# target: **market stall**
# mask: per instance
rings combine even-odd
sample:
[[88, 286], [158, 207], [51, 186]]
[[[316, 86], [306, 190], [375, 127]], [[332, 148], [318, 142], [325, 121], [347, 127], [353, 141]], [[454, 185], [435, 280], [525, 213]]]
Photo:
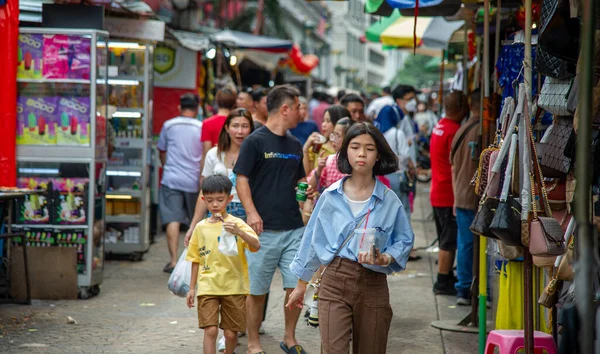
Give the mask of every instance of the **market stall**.
[[[470, 325], [479, 324], [479, 353], [489, 352], [502, 343], [512, 343], [530, 353], [543, 347], [546, 351], [564, 353], [593, 352], [595, 311], [592, 302], [598, 293], [597, 235], [600, 210], [597, 193], [600, 180], [598, 138], [600, 128], [597, 65], [599, 58], [595, 23], [598, 13], [594, 1], [484, 1], [483, 8], [471, 2], [464, 6], [474, 10], [471, 19], [465, 18], [467, 27], [473, 29], [478, 44], [467, 49], [476, 48], [478, 63], [463, 74], [465, 82], [456, 88], [482, 87], [483, 95], [479, 169], [475, 179], [475, 190], [481, 199], [471, 229], [481, 244], [475, 243], [475, 273], [478, 277], [479, 312]], [[419, 44], [429, 20], [420, 16], [437, 16], [435, 5], [418, 13], [418, 2], [387, 1], [388, 5], [402, 9], [402, 14], [409, 14], [408, 8], [414, 8], [413, 46]], [[374, 25], [366, 34], [376, 41], [390, 40], [391, 29], [403, 26], [398, 13]], [[487, 322], [486, 299], [489, 295], [488, 281], [493, 293], [495, 321], [490, 327]], [[391, 44], [408, 46], [411, 38], [402, 31], [395, 31], [399, 35], [405, 34], [405, 42], [396, 41]], [[488, 264], [495, 274], [488, 277]], [[451, 7], [453, 0], [444, 1]]]

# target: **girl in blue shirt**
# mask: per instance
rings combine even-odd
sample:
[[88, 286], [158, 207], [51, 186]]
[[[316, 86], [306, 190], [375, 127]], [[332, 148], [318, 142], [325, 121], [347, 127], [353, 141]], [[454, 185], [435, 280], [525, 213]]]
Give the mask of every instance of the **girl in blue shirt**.
[[[318, 309], [322, 348], [322, 353], [348, 353], [351, 336], [354, 354], [378, 354], [386, 352], [387, 338], [392, 317], [387, 280], [387, 275], [404, 269], [415, 238], [400, 199], [374, 177], [396, 171], [398, 167], [397, 157], [380, 131], [370, 123], [357, 123], [349, 129], [339, 153], [338, 166], [340, 172], [351, 175], [333, 184], [322, 194], [308, 223], [299, 249], [290, 268], [300, 279], [286, 306], [302, 308], [308, 281], [321, 265], [328, 265], [323, 273], [319, 289]], [[364, 228], [375, 233], [374, 241], [368, 249], [373, 252], [359, 252], [359, 244], [363, 241], [360, 233]]]

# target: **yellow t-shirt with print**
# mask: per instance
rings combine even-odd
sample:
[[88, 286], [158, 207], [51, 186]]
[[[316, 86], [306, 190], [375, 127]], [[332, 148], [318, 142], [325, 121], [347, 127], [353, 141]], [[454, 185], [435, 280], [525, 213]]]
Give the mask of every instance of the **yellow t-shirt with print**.
[[[223, 222], [211, 223], [206, 219], [198, 223], [189, 242], [186, 259], [191, 262], [199, 264], [196, 296], [207, 295], [249, 295], [249, 283], [248, 266], [245, 251], [249, 247], [241, 237], [237, 237], [238, 256], [227, 256], [218, 251], [219, 240], [222, 230]], [[239, 228], [254, 237], [258, 237], [254, 231], [241, 219], [228, 215], [224, 221], [229, 222], [235, 222]]]
[[318, 159], [321, 158], [325, 158], [331, 155], [336, 153], [336, 151], [331, 147], [326, 145], [322, 145], [322, 146], [318, 153], [313, 152], [312, 148], [308, 151], [309, 160], [312, 164], [314, 169], [318, 168]]

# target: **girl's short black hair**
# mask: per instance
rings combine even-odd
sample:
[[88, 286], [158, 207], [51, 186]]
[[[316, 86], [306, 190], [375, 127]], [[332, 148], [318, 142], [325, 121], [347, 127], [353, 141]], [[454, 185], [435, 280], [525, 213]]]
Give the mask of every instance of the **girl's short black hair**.
[[233, 185], [229, 178], [223, 175], [212, 175], [205, 178], [202, 183], [202, 191], [203, 195], [220, 193], [224, 193], [230, 196], [233, 186]]
[[335, 126], [340, 119], [347, 117], [351, 117], [350, 112], [344, 107], [340, 105], [333, 105], [331, 106], [324, 111], [329, 114], [330, 118], [332, 124]]
[[339, 152], [337, 164], [339, 171], [345, 174], [352, 174], [352, 167], [348, 159], [348, 155], [347, 151], [350, 143], [353, 139], [361, 135], [366, 134], [370, 135], [375, 142], [378, 155], [378, 159], [373, 168], [373, 174], [377, 176], [390, 174], [397, 171], [399, 167], [398, 158], [397, 156], [391, 148], [383, 134], [372, 124], [368, 122], [354, 123], [348, 131], [345, 137], [341, 148]]

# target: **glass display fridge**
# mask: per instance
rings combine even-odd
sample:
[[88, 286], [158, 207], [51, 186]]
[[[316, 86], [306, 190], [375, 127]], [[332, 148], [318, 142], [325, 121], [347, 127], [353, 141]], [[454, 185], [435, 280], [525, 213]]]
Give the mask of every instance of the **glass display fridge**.
[[17, 101], [17, 160], [18, 186], [44, 190], [41, 194], [29, 196], [17, 205], [13, 229], [19, 229], [25, 233], [28, 247], [70, 247], [76, 249], [79, 298], [86, 298], [98, 294], [103, 277], [104, 259], [104, 250], [106, 171], [108, 159], [107, 128], [108, 80], [107, 76], [108, 50], [104, 44], [109, 39], [106, 31], [38, 28], [21, 28], [19, 38], [18, 96]]
[[115, 149], [108, 161], [106, 195], [107, 200], [106, 233], [106, 253], [113, 254], [128, 255], [132, 261], [140, 261], [150, 246], [150, 212], [151, 196], [150, 192], [151, 152], [153, 65], [153, 54], [154, 48], [152, 44], [110, 40], [107, 45], [108, 51], [108, 98], [110, 123], [115, 133]]

